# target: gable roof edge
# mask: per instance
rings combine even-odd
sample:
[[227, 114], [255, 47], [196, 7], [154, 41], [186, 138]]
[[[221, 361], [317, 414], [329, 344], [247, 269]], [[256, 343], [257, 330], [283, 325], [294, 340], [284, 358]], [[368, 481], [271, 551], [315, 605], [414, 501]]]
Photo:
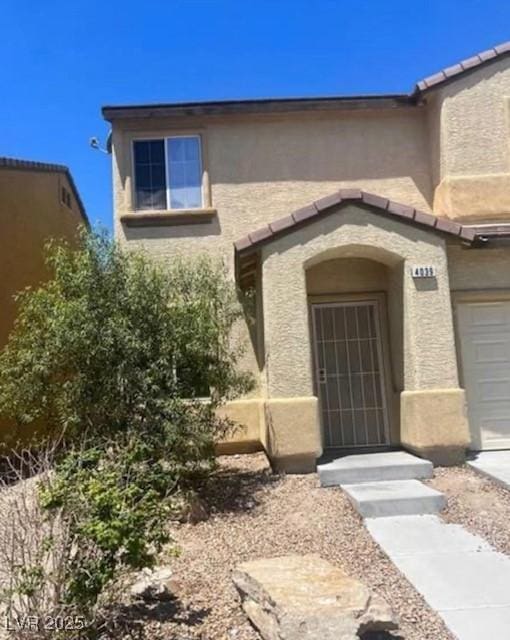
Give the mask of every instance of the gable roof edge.
[[77, 187], [70, 170], [66, 165], [51, 163], [47, 163], [0, 156], [0, 169], [24, 170], [29, 171], [38, 171], [50, 173], [59, 173], [64, 174], [67, 178], [78, 206], [80, 214], [87, 229], [90, 229], [90, 223], [84, 205]]
[[410, 96], [418, 96], [430, 90], [456, 80], [459, 76], [463, 76], [497, 60], [504, 58], [510, 54], [510, 40], [492, 48], [488, 49], [448, 67], [446, 67], [432, 75], [426, 77], [416, 83], [414, 91]]
[[442, 218], [420, 210], [359, 189], [341, 189], [336, 192], [295, 211], [289, 215], [274, 221], [252, 232], [235, 242], [234, 246], [236, 254], [248, 254], [265, 244], [319, 219], [324, 216], [334, 212], [338, 206], [353, 203], [361, 204], [371, 208], [377, 213], [390, 216], [402, 222], [416, 225], [427, 230], [443, 234], [471, 244], [475, 242], [479, 236], [476, 230], [448, 219]]

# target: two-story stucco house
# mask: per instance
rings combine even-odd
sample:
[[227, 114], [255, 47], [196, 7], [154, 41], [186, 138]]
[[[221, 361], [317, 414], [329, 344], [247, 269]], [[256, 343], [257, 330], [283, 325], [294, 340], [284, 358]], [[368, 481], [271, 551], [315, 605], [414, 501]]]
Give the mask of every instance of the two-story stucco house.
[[277, 466], [292, 471], [311, 470], [322, 451], [402, 447], [438, 462], [452, 463], [462, 459], [467, 449], [510, 448], [510, 43], [483, 52], [419, 82], [410, 95], [261, 100], [103, 107], [103, 115], [112, 124], [115, 236], [124, 246], [143, 246], [152, 254], [170, 262], [174, 256], [205, 253], [225, 259], [239, 288], [255, 290], [255, 323], [246, 321], [247, 362], [259, 382], [256, 392], [227, 406], [228, 413], [245, 426], [230, 447], [264, 447]]

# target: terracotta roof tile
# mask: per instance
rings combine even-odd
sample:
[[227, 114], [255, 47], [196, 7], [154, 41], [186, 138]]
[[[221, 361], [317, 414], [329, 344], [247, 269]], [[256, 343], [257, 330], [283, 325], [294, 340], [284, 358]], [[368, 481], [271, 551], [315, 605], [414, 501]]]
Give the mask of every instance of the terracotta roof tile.
[[478, 235], [475, 229], [469, 227], [463, 226], [462, 225], [459, 235], [461, 238], [470, 242], [474, 242], [476, 239]]
[[270, 223], [270, 227], [273, 233], [276, 233], [294, 225], [295, 223], [294, 218], [290, 215], [274, 221]]
[[301, 221], [306, 220], [315, 216], [319, 213], [317, 208], [313, 202], [312, 204], [303, 208], [297, 210], [292, 213], [292, 217], [296, 223]]
[[462, 225], [451, 220], [443, 218], [436, 218], [435, 225], [436, 229], [443, 232], [459, 236], [462, 230]]
[[267, 226], [256, 230], [248, 235], [252, 244], [255, 244], [264, 240], [272, 236], [273, 233], [269, 226]]
[[438, 219], [437, 217], [433, 215], [419, 210], [415, 210], [414, 221], [420, 224], [433, 227], [435, 226]]
[[399, 217], [405, 217], [403, 218], [413, 219], [415, 215], [415, 209], [407, 205], [405, 205], [392, 201], [388, 201], [387, 210], [390, 213]]
[[429, 89], [434, 88], [443, 83], [499, 57], [501, 57], [510, 53], [510, 41], [509, 41], [479, 53], [456, 64], [445, 68], [440, 71], [421, 80], [416, 83], [414, 94], [420, 93]]
[[362, 200], [362, 190], [355, 188], [343, 188], [345, 189], [340, 189], [339, 193], [342, 200]]
[[239, 240], [234, 243], [235, 248], [237, 252], [239, 252], [243, 251], [253, 245], [252, 241], [249, 236], [245, 236]]
[[339, 191], [318, 200], [314, 203], [318, 211], [320, 212], [333, 206], [340, 204], [342, 201], [342, 197]]
[[364, 203], [378, 208], [386, 210], [389, 204], [389, 200], [380, 196], [367, 192], [363, 192], [362, 199]]
[[491, 59], [497, 56], [498, 54], [494, 48], [479, 53], [478, 56], [479, 57], [481, 61], [486, 61]]
[[290, 215], [279, 219], [253, 232], [234, 243], [236, 252], [240, 253], [255, 249], [260, 245], [334, 211], [338, 207], [351, 202], [358, 202], [370, 207], [380, 214], [393, 216], [405, 222], [410, 223], [461, 239], [471, 242], [475, 241], [481, 235], [475, 227], [467, 227], [453, 221], [437, 217], [429, 213], [421, 211], [409, 206], [392, 201], [378, 195], [356, 189], [342, 189], [332, 194], [294, 212]]
[[499, 55], [510, 52], [510, 41], [503, 43], [494, 47], [494, 49], [497, 53]]

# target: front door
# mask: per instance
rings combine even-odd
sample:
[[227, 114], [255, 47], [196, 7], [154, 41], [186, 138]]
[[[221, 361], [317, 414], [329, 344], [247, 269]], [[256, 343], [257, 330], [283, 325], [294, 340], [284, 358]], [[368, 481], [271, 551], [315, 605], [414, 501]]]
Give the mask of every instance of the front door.
[[380, 311], [377, 299], [352, 302], [312, 304], [312, 313], [315, 355], [316, 381], [322, 416], [323, 441], [326, 448], [383, 446], [389, 444], [387, 407], [385, 393], [383, 357], [380, 326]]
[[467, 396], [469, 419], [472, 437], [472, 447], [477, 450], [510, 448], [510, 301], [460, 303], [457, 308], [458, 324], [461, 352], [463, 378]]

